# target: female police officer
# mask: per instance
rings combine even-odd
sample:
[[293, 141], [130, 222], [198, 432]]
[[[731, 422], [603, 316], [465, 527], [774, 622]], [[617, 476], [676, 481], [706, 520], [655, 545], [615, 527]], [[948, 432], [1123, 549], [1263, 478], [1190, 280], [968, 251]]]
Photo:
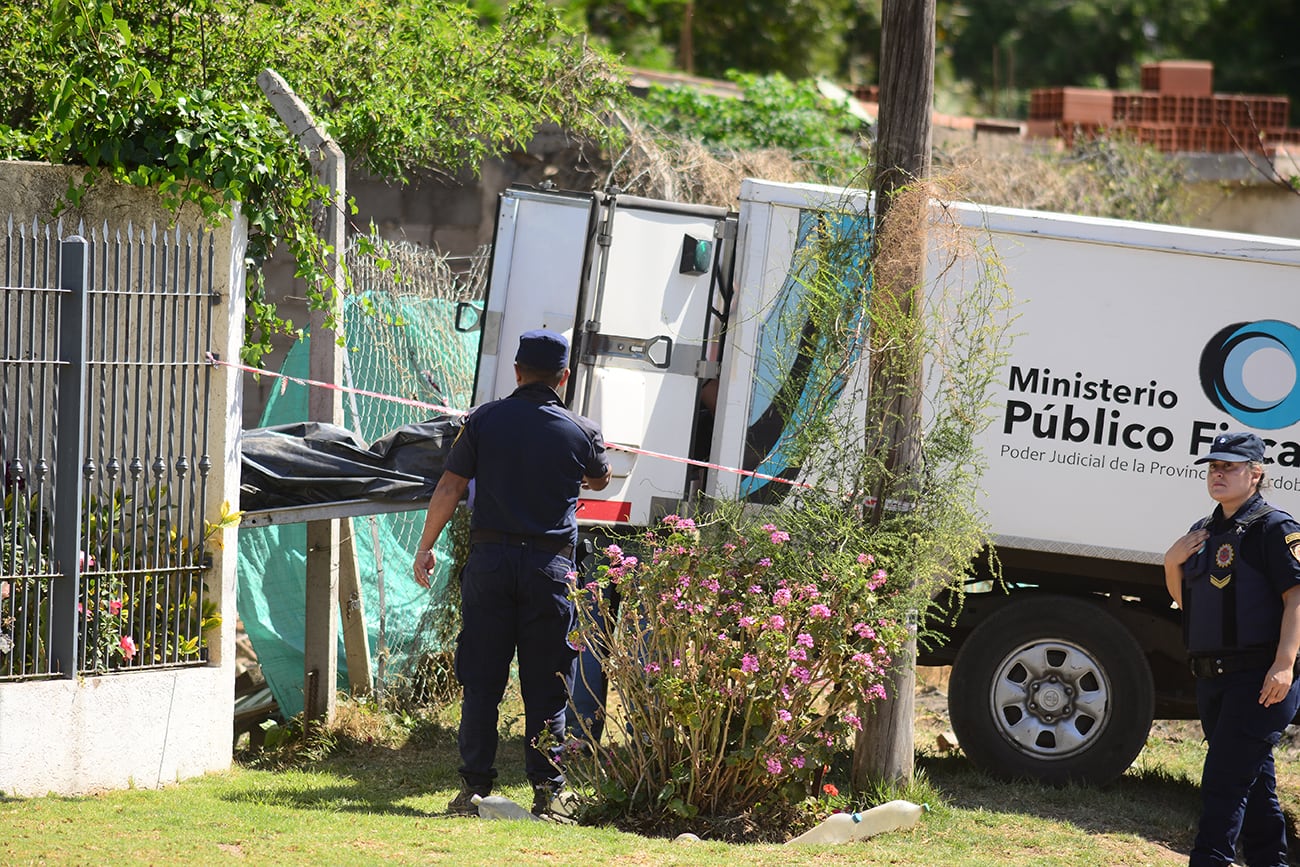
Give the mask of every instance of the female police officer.
[[1300, 525], [1289, 515], [1268, 505], [1258, 492], [1263, 482], [1264, 441], [1252, 433], [1226, 433], [1215, 438], [1209, 454], [1195, 462], [1207, 465], [1207, 488], [1218, 507], [1170, 547], [1165, 556], [1166, 587], [1183, 611], [1185, 639], [1197, 685], [1198, 710], [1208, 745], [1202, 776], [1202, 813], [1189, 864], [1194, 865], [1232, 864], [1238, 842], [1249, 867], [1273, 867], [1288, 864], [1285, 822], [1276, 794], [1273, 749], [1300, 706], [1300, 687], [1292, 672], [1300, 646]]
[[577, 533], [576, 510], [580, 488], [604, 489], [611, 477], [601, 432], [592, 422], [565, 409], [558, 394], [568, 380], [568, 344], [563, 336], [545, 330], [521, 334], [515, 364], [517, 388], [510, 396], [475, 408], [453, 445], [430, 503], [414, 563], [414, 579], [425, 588], [436, 557], [432, 547], [473, 478], [475, 487], [470, 529], [471, 551], [461, 573], [462, 630], [458, 637], [455, 668], [464, 691], [459, 731], [462, 789], [447, 809], [454, 814], [475, 814], [472, 795], [488, 795], [495, 777], [499, 704], [507, 683], [511, 659], [518, 651], [520, 686], [525, 709], [525, 771], [534, 788], [533, 813], [547, 812], [563, 778], [535, 742], [548, 731], [551, 739], [550, 758], [557, 756], [564, 737], [565, 710], [577, 655], [567, 641], [576, 616], [568, 585]]

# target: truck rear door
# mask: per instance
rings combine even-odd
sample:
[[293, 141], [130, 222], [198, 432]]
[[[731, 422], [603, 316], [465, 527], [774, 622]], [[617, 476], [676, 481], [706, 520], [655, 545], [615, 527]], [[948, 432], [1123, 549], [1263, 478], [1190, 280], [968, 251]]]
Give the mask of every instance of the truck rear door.
[[569, 407], [599, 423], [608, 445], [615, 478], [603, 492], [585, 492], [577, 515], [584, 524], [646, 524], [685, 500], [700, 473], [678, 458], [691, 456], [699, 417], [701, 384], [716, 375], [722, 321], [725, 317], [734, 221], [725, 209], [669, 203], [597, 193], [581, 194], [513, 188], [501, 194], [492, 267], [485, 306], [475, 398], [476, 404], [509, 394], [514, 388], [512, 358], [520, 333], [540, 326], [565, 334], [572, 343], [571, 376], [565, 399]]

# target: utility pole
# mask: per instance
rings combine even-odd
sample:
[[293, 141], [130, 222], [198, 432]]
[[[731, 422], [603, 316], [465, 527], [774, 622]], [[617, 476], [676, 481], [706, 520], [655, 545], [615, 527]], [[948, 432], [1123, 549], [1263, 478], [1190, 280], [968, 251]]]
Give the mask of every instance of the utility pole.
[[[935, 36], [935, 0], [884, 0], [881, 19], [880, 107], [875, 152], [875, 212], [871, 301], [871, 349], [865, 450], [880, 470], [872, 519], [880, 521], [888, 504], [904, 505], [914, 497], [920, 451], [922, 367], [921, 323], [929, 193], [925, 183], [930, 175]], [[894, 784], [910, 782], [914, 769], [915, 624], [909, 622], [911, 636], [902, 659], [896, 659], [886, 685], [888, 698], [875, 703], [862, 714], [863, 728], [856, 739], [852, 775], [854, 786], [860, 790], [877, 781]], [[888, 323], [888, 332], [882, 333], [877, 323]]]

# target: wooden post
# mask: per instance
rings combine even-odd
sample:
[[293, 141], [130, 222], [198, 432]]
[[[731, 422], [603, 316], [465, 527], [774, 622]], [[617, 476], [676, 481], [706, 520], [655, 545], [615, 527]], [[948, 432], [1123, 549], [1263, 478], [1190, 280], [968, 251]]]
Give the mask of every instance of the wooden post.
[[[278, 74], [268, 68], [258, 76], [258, 83], [277, 113], [311, 158], [315, 175], [331, 193], [323, 217], [323, 239], [329, 248], [323, 292], [330, 302], [322, 309], [313, 307], [309, 315], [310, 332], [309, 377], [317, 382], [342, 383], [342, 350], [327, 326], [331, 323], [341, 332], [346, 193], [344, 155], [338, 144], [327, 137], [302, 102]], [[344, 529], [338, 519], [307, 522], [305, 638], [304, 642], [304, 716], [309, 723], [331, 724], [336, 706], [338, 612], [340, 540]], [[339, 390], [314, 388], [308, 394], [308, 420], [339, 425], [342, 421], [342, 396]], [[355, 558], [355, 550], [348, 545], [349, 556]], [[350, 519], [345, 532], [351, 536]]]
[[[872, 348], [867, 405], [867, 452], [882, 470], [872, 517], [880, 521], [889, 501], [909, 501], [919, 463], [923, 348], [920, 339], [928, 194], [923, 185], [930, 173], [935, 34], [935, 0], [884, 0], [881, 21], [880, 109], [876, 146], [876, 212], [872, 296]], [[852, 782], [860, 790], [876, 782], [899, 784], [911, 781], [914, 769], [915, 624], [910, 643], [891, 671], [886, 698], [862, 713], [863, 728], [855, 741]]]
[[[371, 693], [373, 685], [368, 637], [364, 614], [365, 609], [360, 590], [360, 579], [354, 532], [355, 525], [352, 519], [343, 519], [341, 528], [343, 533], [340, 539], [338, 602], [344, 641], [350, 692], [354, 697], [365, 696]], [[372, 515], [368, 520], [375, 521]]]

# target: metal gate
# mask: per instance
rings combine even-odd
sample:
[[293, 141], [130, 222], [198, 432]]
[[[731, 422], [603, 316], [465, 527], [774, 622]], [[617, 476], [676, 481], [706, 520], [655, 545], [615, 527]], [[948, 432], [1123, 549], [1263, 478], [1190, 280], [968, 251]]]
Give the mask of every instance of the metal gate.
[[0, 680], [57, 677], [204, 663], [203, 630], [216, 614], [204, 595], [204, 501], [211, 462], [206, 408], [211, 368], [206, 361], [214, 304], [221, 300], [212, 283], [214, 239], [208, 231], [182, 238], [179, 231], [97, 228], [66, 237], [62, 225], [14, 224], [11, 218], [0, 244], [0, 461], [4, 474], [0, 529]]

